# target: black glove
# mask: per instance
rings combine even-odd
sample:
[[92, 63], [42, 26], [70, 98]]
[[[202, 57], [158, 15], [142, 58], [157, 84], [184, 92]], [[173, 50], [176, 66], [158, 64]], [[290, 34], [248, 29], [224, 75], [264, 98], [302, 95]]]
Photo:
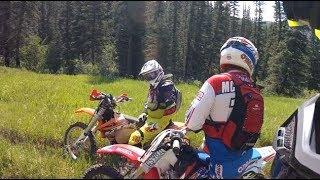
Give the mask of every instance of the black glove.
[[147, 114], [145, 113], [143, 113], [139, 115], [138, 120], [139, 120], [137, 124], [137, 125], [139, 128], [143, 126], [145, 123], [147, 119]]

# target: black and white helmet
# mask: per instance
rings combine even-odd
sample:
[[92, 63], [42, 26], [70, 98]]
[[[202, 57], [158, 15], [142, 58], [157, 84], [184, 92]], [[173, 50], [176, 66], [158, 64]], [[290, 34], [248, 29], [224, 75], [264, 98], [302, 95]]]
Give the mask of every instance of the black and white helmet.
[[157, 86], [163, 78], [164, 77], [164, 73], [163, 69], [159, 63], [155, 60], [148, 60], [143, 66], [139, 74], [140, 75], [141, 75], [152, 85], [155, 89]]

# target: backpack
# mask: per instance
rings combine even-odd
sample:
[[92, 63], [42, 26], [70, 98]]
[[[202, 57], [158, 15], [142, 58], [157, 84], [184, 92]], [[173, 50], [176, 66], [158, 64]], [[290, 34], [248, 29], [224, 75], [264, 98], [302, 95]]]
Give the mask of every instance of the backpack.
[[242, 151], [247, 150], [253, 147], [258, 139], [260, 135], [261, 130], [263, 123], [264, 103], [263, 98], [261, 94], [259, 89], [250, 81], [244, 81], [238, 76], [229, 73], [234, 83], [236, 96], [234, 106], [229, 118], [224, 127], [222, 134], [222, 139], [225, 145], [234, 150], [238, 150]]
[[173, 82], [170, 78], [172, 77], [172, 74], [166, 74], [161, 83], [160, 86], [165, 86], [172, 85], [173, 87], [174, 92], [176, 96], [175, 102], [176, 104], [176, 110], [177, 112], [180, 108], [182, 103], [182, 94], [180, 90], [175, 86]]

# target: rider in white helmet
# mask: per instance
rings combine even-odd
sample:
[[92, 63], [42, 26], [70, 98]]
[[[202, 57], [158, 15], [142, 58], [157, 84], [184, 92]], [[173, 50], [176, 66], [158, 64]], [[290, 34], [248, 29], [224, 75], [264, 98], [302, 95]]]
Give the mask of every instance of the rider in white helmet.
[[180, 107], [181, 101], [181, 94], [179, 90], [175, 87], [173, 81], [171, 80], [172, 74], [165, 75], [163, 69], [159, 63], [155, 60], [148, 60], [143, 66], [141, 70], [139, 75], [141, 75], [144, 79], [148, 81], [150, 85], [148, 94], [148, 98], [146, 104], [144, 113], [141, 114], [139, 119], [144, 116], [148, 116], [148, 120], [143, 127], [131, 134], [128, 144], [141, 146], [146, 143], [150, 143], [157, 134], [163, 130], [172, 123], [172, 119]]
[[210, 155], [210, 176], [213, 178], [239, 178], [242, 168], [240, 166], [251, 160], [256, 154], [252, 148], [259, 136], [263, 120], [263, 98], [259, 90], [255, 86], [251, 77], [258, 60], [258, 52], [254, 45], [247, 39], [243, 37], [232, 37], [227, 40], [220, 50], [220, 66], [222, 73], [213, 76], [207, 79], [199, 91], [197, 96], [193, 101], [187, 113], [185, 122], [187, 129], [196, 132], [203, 130], [205, 135], [205, 149]]

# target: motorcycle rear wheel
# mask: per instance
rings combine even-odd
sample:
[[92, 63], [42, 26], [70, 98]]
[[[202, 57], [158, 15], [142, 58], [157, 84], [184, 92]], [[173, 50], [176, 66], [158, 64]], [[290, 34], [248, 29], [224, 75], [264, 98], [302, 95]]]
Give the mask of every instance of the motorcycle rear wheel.
[[[79, 122], [77, 122], [73, 124], [69, 126], [69, 127], [66, 131], [64, 136], [64, 140], [63, 145], [64, 145], [64, 149], [69, 156], [71, 156], [71, 158], [75, 160], [82, 156], [82, 154], [85, 158], [94, 159], [95, 157], [96, 152], [97, 148], [95, 139], [91, 131], [88, 132], [87, 138], [88, 138], [85, 143], [80, 143], [76, 146], [73, 145], [82, 132], [87, 126], [85, 123]], [[73, 135], [78, 131], [77, 135]]]
[[83, 179], [123, 179], [123, 175], [122, 177], [117, 171], [110, 167], [104, 164], [97, 164], [92, 166], [88, 169], [87, 169], [84, 175]]

